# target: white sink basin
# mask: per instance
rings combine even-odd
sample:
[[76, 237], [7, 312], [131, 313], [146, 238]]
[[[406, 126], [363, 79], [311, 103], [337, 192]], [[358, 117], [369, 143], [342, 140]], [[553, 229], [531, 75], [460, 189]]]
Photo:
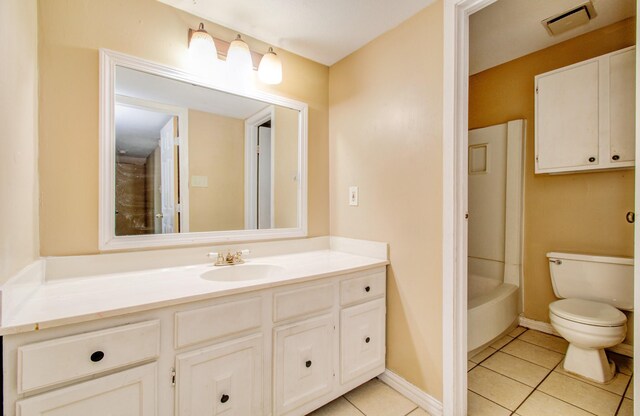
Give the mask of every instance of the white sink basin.
[[241, 265], [223, 266], [216, 267], [201, 274], [202, 279], [213, 281], [236, 281], [259, 280], [275, 277], [285, 269], [283, 267], [266, 264], [239, 264]]

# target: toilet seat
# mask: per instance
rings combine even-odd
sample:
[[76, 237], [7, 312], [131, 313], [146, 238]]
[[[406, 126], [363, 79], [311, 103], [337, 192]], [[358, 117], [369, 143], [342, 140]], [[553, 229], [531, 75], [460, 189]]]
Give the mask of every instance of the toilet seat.
[[621, 311], [610, 305], [604, 303], [580, 299], [564, 299], [554, 302], [549, 305], [550, 312], [560, 318], [582, 324], [594, 326], [611, 327], [622, 326], [626, 324], [627, 318]]

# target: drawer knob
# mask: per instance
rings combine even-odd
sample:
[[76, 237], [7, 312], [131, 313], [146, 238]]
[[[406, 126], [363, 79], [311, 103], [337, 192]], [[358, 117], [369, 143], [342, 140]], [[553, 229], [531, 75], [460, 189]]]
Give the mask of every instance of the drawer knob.
[[371, 288], [370, 290], [370, 286], [366, 286], [365, 289], [366, 292], [370, 292]]
[[596, 158], [594, 157], [589, 157], [588, 161], [592, 163], [595, 162]]
[[370, 341], [370, 337], [366, 337], [365, 339], [365, 343], [369, 343]]
[[305, 363], [306, 368], [310, 368], [312, 364], [312, 361], [311, 360], [307, 360]]
[[229, 395], [225, 394], [223, 394], [220, 400], [222, 404], [223, 403], [226, 403], [229, 399], [230, 398]]
[[90, 358], [92, 362], [97, 362], [101, 361], [104, 357], [104, 352], [100, 351], [96, 351], [91, 354]]
[[618, 155], [613, 155], [612, 158], [615, 162], [616, 161], [620, 159], [620, 156]]

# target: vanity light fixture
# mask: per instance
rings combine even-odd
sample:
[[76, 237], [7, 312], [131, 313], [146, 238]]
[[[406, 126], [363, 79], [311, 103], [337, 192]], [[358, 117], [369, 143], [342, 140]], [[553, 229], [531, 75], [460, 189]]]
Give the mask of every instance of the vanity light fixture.
[[189, 29], [189, 54], [194, 61], [200, 62], [204, 61], [206, 62], [217, 58], [217, 51], [213, 37], [204, 29], [204, 24], [200, 22], [199, 28], [196, 30]]
[[264, 83], [273, 85], [282, 83], [282, 64], [280, 59], [274, 51], [272, 47], [270, 47], [267, 53], [262, 58], [259, 65], [258, 72], [259, 79]]
[[230, 43], [226, 60], [233, 70], [240, 71], [250, 71], [253, 66], [251, 52], [247, 43], [242, 39], [240, 34], [238, 34], [235, 40]]
[[200, 23], [198, 30], [189, 29], [189, 53], [195, 69], [199, 72], [208, 73], [218, 59], [225, 61], [229, 67], [228, 71], [235, 77], [246, 78], [242, 75], [248, 75], [252, 69], [258, 71], [258, 77], [262, 83], [274, 85], [282, 82], [282, 63], [272, 47], [263, 55], [251, 50], [239, 33], [233, 42], [229, 42], [213, 37], [204, 29], [204, 24]]

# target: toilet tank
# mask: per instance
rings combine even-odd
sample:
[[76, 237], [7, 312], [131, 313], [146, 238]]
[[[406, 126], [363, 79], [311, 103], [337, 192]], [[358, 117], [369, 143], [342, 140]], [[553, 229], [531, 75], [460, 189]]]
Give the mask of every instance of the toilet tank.
[[632, 258], [600, 256], [569, 253], [551, 252], [547, 253], [554, 293], [558, 298], [574, 298], [598, 301], [609, 304], [619, 309], [633, 311], [634, 271]]

